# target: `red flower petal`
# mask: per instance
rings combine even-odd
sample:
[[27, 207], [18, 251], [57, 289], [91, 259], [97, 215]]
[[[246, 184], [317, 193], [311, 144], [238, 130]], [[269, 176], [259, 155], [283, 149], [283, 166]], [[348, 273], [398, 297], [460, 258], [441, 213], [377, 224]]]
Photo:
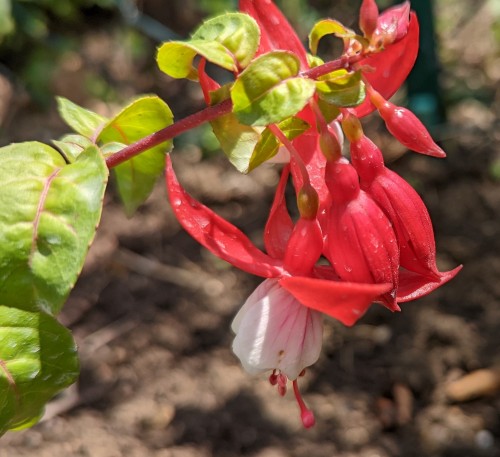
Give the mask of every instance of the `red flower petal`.
[[364, 315], [367, 310], [376, 297], [387, 292], [392, 288], [392, 284], [365, 284], [346, 282], [338, 282], [320, 279], [301, 277], [287, 277], [280, 280], [279, 284], [289, 292], [299, 301], [304, 305], [310, 308], [321, 312], [340, 321], [347, 326], [351, 326]]
[[257, 22], [261, 30], [261, 41], [257, 55], [274, 50], [287, 50], [293, 52], [299, 59], [303, 70], [309, 68], [305, 48], [296, 33], [283, 14], [271, 0], [240, 0], [239, 5], [240, 11], [253, 17]]
[[180, 186], [173, 169], [170, 156], [167, 156], [166, 171], [166, 179], [170, 202], [174, 213], [182, 226], [191, 236], [215, 255], [228, 262], [240, 269], [255, 275], [269, 278], [278, 277], [283, 273], [282, 265], [280, 261], [265, 254], [261, 251], [236, 227], [193, 198]]
[[[412, 11], [408, 32], [402, 39], [389, 46], [383, 51], [379, 53], [370, 55], [359, 62], [360, 66], [368, 65], [376, 70], [373, 72], [363, 72], [364, 76], [371, 85], [381, 94], [387, 99], [393, 95], [406, 79], [415, 62], [418, 53], [419, 43], [419, 28], [418, 21], [414, 12]], [[362, 117], [367, 115], [374, 111], [375, 107], [367, 97], [363, 103], [354, 109], [354, 111], [357, 117]]]
[[463, 266], [461, 265], [447, 272], [440, 273], [440, 279], [434, 282], [427, 277], [405, 270], [400, 271], [399, 287], [397, 293], [397, 299], [398, 303], [402, 303], [414, 300], [427, 295], [448, 282], [456, 276]]
[[264, 243], [267, 253], [274, 258], [282, 259], [284, 258], [287, 245], [294, 226], [286, 206], [285, 195], [285, 190], [289, 174], [290, 167], [287, 165], [282, 172], [280, 180], [276, 190], [275, 196], [265, 228], [264, 235]]

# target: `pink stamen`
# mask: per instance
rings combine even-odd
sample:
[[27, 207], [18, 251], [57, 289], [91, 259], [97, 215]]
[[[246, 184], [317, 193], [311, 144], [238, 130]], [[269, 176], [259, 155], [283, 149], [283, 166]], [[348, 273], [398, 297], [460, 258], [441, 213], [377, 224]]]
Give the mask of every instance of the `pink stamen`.
[[310, 428], [315, 425], [315, 420], [314, 413], [309, 409], [308, 409], [303, 400], [299, 390], [298, 385], [297, 378], [293, 382], [293, 388], [297, 403], [300, 409], [300, 414], [303, 425], [306, 428]]
[[272, 374], [269, 377], [269, 381], [272, 386], [275, 386], [278, 382], [278, 375], [276, 374], [276, 370], [273, 370]]

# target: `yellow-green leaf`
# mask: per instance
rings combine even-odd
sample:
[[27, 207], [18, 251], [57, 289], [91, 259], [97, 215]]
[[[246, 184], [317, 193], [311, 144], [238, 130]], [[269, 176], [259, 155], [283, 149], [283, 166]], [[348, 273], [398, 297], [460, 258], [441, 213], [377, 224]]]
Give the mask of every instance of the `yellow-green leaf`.
[[243, 124], [255, 126], [264, 126], [281, 121], [294, 115], [302, 109], [314, 94], [316, 84], [312, 80], [299, 76], [300, 62], [294, 54], [286, 51], [274, 51], [263, 55], [254, 60], [239, 76], [231, 89], [231, 97], [233, 104], [233, 111]]

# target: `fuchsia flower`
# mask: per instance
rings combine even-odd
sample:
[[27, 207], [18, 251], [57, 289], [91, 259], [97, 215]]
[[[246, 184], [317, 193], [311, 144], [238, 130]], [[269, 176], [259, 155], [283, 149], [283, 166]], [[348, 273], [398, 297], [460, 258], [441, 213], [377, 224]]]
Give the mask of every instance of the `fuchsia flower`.
[[[363, 133], [358, 119], [377, 108], [391, 133], [405, 145], [421, 153], [442, 157], [444, 153], [432, 140], [425, 129], [412, 113], [384, 100], [395, 92], [406, 78], [415, 60], [418, 49], [418, 23], [407, 2], [380, 14], [374, 0], [363, 0], [360, 20], [361, 28], [370, 42], [368, 53], [359, 63], [370, 96], [358, 107], [342, 111], [342, 126], [350, 144], [352, 165], [341, 156], [343, 135], [336, 124], [327, 125], [313, 99], [298, 115], [312, 127], [290, 143], [276, 125], [268, 126], [286, 148], [290, 158], [282, 173], [264, 231], [265, 252], [257, 248], [240, 230], [191, 197], [179, 184], [169, 156], [167, 160], [166, 178], [171, 206], [179, 222], [191, 236], [217, 256], [242, 270], [266, 278], [247, 299], [231, 324], [235, 335], [233, 350], [246, 370], [253, 374], [271, 370], [270, 381], [283, 396], [291, 379], [304, 427], [314, 425], [314, 417], [299, 394], [297, 378], [318, 359], [322, 342], [322, 313], [350, 326], [363, 316], [372, 302], [379, 302], [392, 311], [400, 311], [399, 304], [426, 295], [454, 277], [462, 267], [446, 272], [437, 270], [434, 236], [428, 212], [418, 194], [399, 176], [385, 167], [381, 152]], [[240, 0], [240, 10], [252, 16], [261, 28], [260, 54], [277, 49], [286, 50], [298, 55], [303, 72], [308, 70], [306, 52], [291, 26], [271, 0]], [[291, 173], [300, 216], [295, 223], [291, 218], [285, 203], [285, 187]], [[206, 101], [210, 104], [210, 92], [220, 87], [204, 71], [205, 62], [202, 58], [199, 65], [200, 82]], [[329, 266], [317, 263], [323, 254], [329, 260]]]
[[289, 172], [287, 166], [283, 172], [276, 193], [264, 234], [264, 241], [270, 255], [259, 250], [240, 230], [188, 195], [178, 182], [168, 156], [167, 161], [167, 184], [171, 205], [177, 218], [186, 231], [201, 244], [219, 257], [247, 272], [267, 278], [247, 300], [233, 322], [233, 328], [237, 334], [232, 347], [245, 368], [251, 373], [273, 370], [274, 375], [279, 374], [281, 393], [287, 377], [293, 381], [295, 393], [300, 407], [304, 425], [311, 425], [311, 413], [305, 407], [299, 395], [296, 379], [303, 369], [315, 362], [319, 354], [322, 330], [320, 311], [348, 325], [353, 325], [366, 311], [375, 298], [391, 289], [392, 284], [362, 284], [340, 281], [332, 268], [327, 266], [315, 266], [323, 248], [323, 239], [321, 229], [312, 209], [305, 203], [305, 213], [294, 226], [285, 205], [284, 192]]

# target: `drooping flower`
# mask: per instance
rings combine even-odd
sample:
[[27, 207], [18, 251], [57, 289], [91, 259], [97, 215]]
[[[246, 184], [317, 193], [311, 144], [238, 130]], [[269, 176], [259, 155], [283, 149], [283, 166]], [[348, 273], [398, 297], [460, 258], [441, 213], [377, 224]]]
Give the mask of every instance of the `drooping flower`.
[[194, 199], [180, 186], [168, 156], [166, 180], [172, 208], [179, 222], [190, 235], [214, 254], [243, 270], [268, 279], [251, 295], [236, 318], [233, 327], [237, 333], [233, 346], [244, 367], [253, 373], [264, 370], [274, 370], [273, 375], [281, 375], [278, 385], [283, 393], [285, 380], [291, 378], [304, 425], [311, 424], [311, 412], [305, 407], [298, 390], [296, 376], [314, 360], [321, 347], [320, 331], [321, 312], [348, 325], [353, 325], [366, 311], [375, 298], [385, 293], [391, 288], [391, 284], [366, 284], [341, 281], [330, 266], [316, 266], [323, 247], [323, 239], [320, 226], [311, 208], [315, 205], [308, 200], [303, 206], [303, 215], [294, 225], [286, 209], [284, 193], [290, 167], [285, 167], [277, 189], [264, 234], [264, 240], [269, 254], [262, 252], [237, 228]]
[[[236, 334], [232, 348], [250, 374], [271, 370], [269, 380], [283, 396], [291, 379], [304, 427], [314, 425], [314, 417], [300, 396], [297, 379], [319, 356], [322, 337], [322, 313], [352, 326], [366, 311], [372, 302], [377, 301], [394, 311], [399, 310], [399, 303], [412, 300], [428, 293], [451, 279], [461, 267], [441, 274], [435, 265], [435, 244], [428, 214], [417, 194], [400, 177], [386, 169], [383, 162], [376, 158], [360, 165], [362, 152], [370, 153], [372, 142], [350, 138], [354, 168], [346, 159], [340, 158], [342, 133], [331, 131], [337, 125], [321, 125], [312, 100], [297, 116], [308, 122], [312, 127], [291, 142], [281, 138], [274, 125], [267, 126], [287, 148], [286, 165], [282, 173], [264, 232], [265, 253], [257, 248], [240, 230], [188, 195], [180, 185], [168, 156], [166, 177], [170, 201], [177, 219], [190, 235], [217, 256], [240, 269], [265, 279], [249, 297], [234, 319], [232, 327]], [[396, 136], [404, 139], [405, 114], [400, 126], [386, 115], [393, 107], [379, 103], [373, 92], [388, 98], [399, 88], [413, 65], [418, 49], [418, 23], [407, 2], [379, 15], [374, 0], [364, 0], [365, 11], [362, 15], [363, 31], [372, 38], [359, 65], [371, 96], [350, 111], [360, 118], [377, 108]], [[260, 54], [277, 49], [286, 50], [298, 55], [303, 73], [308, 69], [306, 52], [291, 26], [271, 0], [240, 0], [240, 9], [254, 18], [261, 28]], [[285, 186], [291, 172], [300, 216], [295, 223], [287, 210], [284, 196]], [[200, 82], [207, 104], [211, 103], [211, 93], [220, 86], [204, 70], [205, 61], [201, 59], [199, 65]], [[322, 253], [330, 261], [330, 265], [318, 265]], [[427, 154], [441, 154], [426, 144]], [[412, 140], [416, 143], [426, 139], [421, 136]]]

